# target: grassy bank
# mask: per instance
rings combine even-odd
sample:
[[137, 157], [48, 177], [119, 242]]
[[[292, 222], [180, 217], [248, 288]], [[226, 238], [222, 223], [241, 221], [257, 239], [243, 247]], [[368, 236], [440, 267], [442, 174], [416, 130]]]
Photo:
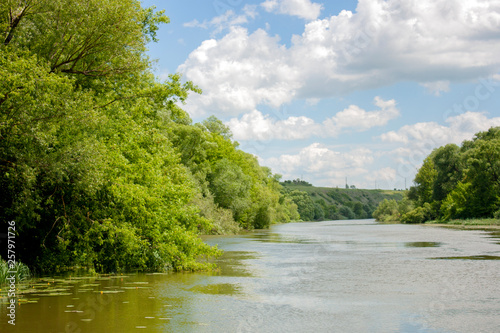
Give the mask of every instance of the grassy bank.
[[442, 221], [436, 220], [428, 221], [423, 225], [427, 225], [443, 227], [448, 227], [464, 229], [486, 229], [484, 228], [493, 229], [500, 229], [500, 219], [493, 219], [469, 219], [461, 220], [457, 219], [448, 221]]

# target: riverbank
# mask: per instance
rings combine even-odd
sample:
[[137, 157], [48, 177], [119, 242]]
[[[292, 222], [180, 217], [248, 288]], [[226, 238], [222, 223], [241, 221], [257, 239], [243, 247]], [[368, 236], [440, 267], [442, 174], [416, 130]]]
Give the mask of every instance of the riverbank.
[[462, 229], [476, 230], [479, 229], [483, 230], [485, 229], [500, 230], [500, 219], [469, 219], [465, 220], [452, 220], [445, 222], [437, 220], [427, 221], [421, 225], [426, 225], [440, 227], [444, 227]]

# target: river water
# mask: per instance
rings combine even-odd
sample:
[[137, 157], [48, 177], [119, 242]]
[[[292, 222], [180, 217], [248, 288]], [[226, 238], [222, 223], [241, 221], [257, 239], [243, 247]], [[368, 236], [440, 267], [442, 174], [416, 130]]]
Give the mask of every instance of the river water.
[[0, 332], [385, 332], [500, 332], [500, 236], [497, 232], [456, 230], [429, 226], [376, 224], [373, 220], [359, 220], [277, 225], [268, 230], [260, 230], [243, 235], [206, 237], [206, 242], [217, 245], [226, 252], [217, 262], [220, 268], [218, 273], [138, 274], [103, 277], [82, 277], [39, 279], [24, 290], [16, 309], [16, 326], [8, 325], [5, 296], [1, 308]]

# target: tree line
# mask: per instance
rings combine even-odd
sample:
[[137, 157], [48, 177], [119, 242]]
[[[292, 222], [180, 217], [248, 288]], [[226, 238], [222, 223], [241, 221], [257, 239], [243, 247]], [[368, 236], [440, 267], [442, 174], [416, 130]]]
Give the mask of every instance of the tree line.
[[500, 127], [493, 127], [488, 130], [475, 134], [473, 139], [464, 141], [461, 146], [450, 144], [437, 148], [425, 159], [414, 180], [415, 185], [411, 187], [405, 199], [399, 202], [388, 200], [383, 201], [374, 213], [374, 217], [381, 221], [388, 221], [393, 220], [408, 223], [422, 223], [429, 220], [435, 220], [448, 221], [454, 219], [493, 218], [500, 218]]
[[152, 74], [152, 62], [146, 55], [146, 44], [157, 41], [158, 25], [170, 22], [163, 11], [142, 7], [139, 0], [5, 0], [0, 5], [0, 219], [5, 231], [7, 221], [16, 221], [16, 256], [36, 272], [49, 272], [78, 267], [89, 268], [100, 272], [186, 270], [210, 268], [210, 264], [200, 259], [220, 255], [219, 250], [202, 242], [200, 233], [234, 233], [241, 229], [264, 228], [275, 222], [287, 222], [300, 218], [295, 204], [279, 183], [279, 176], [272, 174], [269, 168], [260, 166], [254, 156], [240, 150], [227, 127], [214, 116], [195, 124], [181, 107], [190, 93], [202, 93], [192, 82], [183, 82], [179, 74], [171, 74], [168, 80], [161, 82]]
[[297, 205], [300, 218], [305, 221], [347, 220], [354, 219], [365, 219], [372, 218], [372, 214], [380, 203], [385, 199], [395, 200], [401, 200], [402, 194], [395, 191], [369, 190], [357, 189], [349, 189], [329, 188], [315, 187], [306, 182], [290, 181], [281, 182], [284, 186], [283, 191]]

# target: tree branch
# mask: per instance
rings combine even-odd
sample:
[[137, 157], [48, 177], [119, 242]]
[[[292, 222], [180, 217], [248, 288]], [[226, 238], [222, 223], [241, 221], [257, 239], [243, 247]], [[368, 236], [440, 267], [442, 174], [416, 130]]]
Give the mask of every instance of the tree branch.
[[30, 0], [23, 8], [21, 12], [17, 15], [14, 15], [11, 7], [9, 11], [10, 25], [10, 29], [8, 34], [3, 43], [4, 45], [8, 45], [12, 39], [14, 35], [14, 32], [19, 24], [21, 20], [25, 15], [30, 7], [31, 7], [31, 3], [32, 1]]

